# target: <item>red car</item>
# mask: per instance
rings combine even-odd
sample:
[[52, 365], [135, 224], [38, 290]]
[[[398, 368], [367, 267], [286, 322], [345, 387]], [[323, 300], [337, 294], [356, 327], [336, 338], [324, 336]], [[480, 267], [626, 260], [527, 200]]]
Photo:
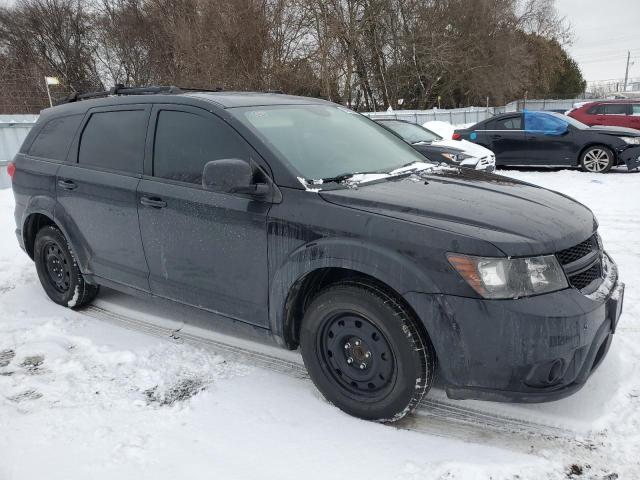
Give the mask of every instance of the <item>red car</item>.
[[586, 103], [577, 108], [571, 110], [566, 114], [590, 126], [598, 125], [601, 126], [609, 126], [633, 128], [640, 130], [640, 100], [609, 100], [605, 101], [598, 101]]

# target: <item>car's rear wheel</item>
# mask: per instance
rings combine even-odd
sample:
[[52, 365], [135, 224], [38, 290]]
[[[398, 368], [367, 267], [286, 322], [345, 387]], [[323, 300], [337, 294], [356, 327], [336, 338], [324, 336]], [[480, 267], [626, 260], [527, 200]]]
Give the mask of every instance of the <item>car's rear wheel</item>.
[[302, 324], [300, 341], [304, 362], [313, 381], [325, 398], [347, 413], [367, 420], [386, 421], [398, 420], [414, 409], [431, 386], [434, 378], [436, 359], [433, 348], [428, 338], [422, 334], [410, 312], [391, 296], [381, 289], [357, 280], [350, 280], [335, 284], [322, 291], [309, 305]]
[[583, 170], [595, 173], [606, 173], [614, 166], [615, 160], [615, 156], [610, 148], [600, 145], [587, 148], [582, 154], [581, 159], [581, 166]]
[[92, 301], [98, 293], [100, 286], [88, 284], [81, 273], [68, 242], [60, 230], [52, 226], [45, 226], [37, 232], [34, 247], [34, 258], [39, 279], [45, 291], [51, 300], [58, 304], [72, 308], [78, 308]]

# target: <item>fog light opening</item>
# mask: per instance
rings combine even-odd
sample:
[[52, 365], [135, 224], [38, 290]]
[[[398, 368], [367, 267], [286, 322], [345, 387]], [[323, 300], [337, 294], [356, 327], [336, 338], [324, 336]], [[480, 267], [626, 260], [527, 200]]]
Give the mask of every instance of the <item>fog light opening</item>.
[[561, 380], [564, 372], [564, 361], [561, 359], [556, 359], [549, 370], [548, 378], [547, 380], [550, 385], [557, 383]]

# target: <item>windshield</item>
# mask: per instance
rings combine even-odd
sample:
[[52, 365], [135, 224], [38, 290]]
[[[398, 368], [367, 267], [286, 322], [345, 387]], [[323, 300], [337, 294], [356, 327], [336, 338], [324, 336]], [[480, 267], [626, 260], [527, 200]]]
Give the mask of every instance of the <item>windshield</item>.
[[319, 180], [355, 173], [388, 172], [411, 163], [428, 161], [407, 144], [390, 132], [363, 116], [345, 108], [331, 105], [279, 105], [246, 107], [229, 109], [235, 116], [271, 146], [300, 173], [305, 180]]
[[411, 144], [426, 142], [430, 143], [434, 141], [442, 140], [442, 138], [434, 133], [416, 124], [399, 121], [387, 120], [389, 121], [380, 121], [379, 123], [393, 131], [403, 138], [407, 142]]
[[587, 129], [590, 127], [585, 124], [579, 121], [572, 117], [562, 114], [555, 112], [545, 112], [548, 113], [548, 114], [560, 119], [565, 122], [568, 123], [576, 128], [583, 130], [583, 129]]

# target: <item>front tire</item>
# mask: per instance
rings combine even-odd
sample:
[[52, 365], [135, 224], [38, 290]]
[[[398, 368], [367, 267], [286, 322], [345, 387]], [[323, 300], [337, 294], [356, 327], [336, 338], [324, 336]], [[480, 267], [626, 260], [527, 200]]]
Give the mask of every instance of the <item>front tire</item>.
[[99, 292], [99, 286], [87, 283], [81, 273], [67, 240], [60, 230], [52, 226], [45, 226], [37, 232], [34, 247], [34, 259], [39, 279], [45, 291], [51, 300], [58, 304], [71, 308], [79, 308], [91, 302]]
[[414, 410], [433, 383], [436, 363], [435, 353], [430, 341], [420, 332], [416, 321], [407, 309], [381, 289], [357, 280], [348, 280], [329, 286], [313, 300], [306, 311], [301, 330], [300, 341], [304, 363], [312, 380], [325, 398], [348, 414], [364, 419], [387, 422], [398, 420]]
[[580, 161], [581, 166], [584, 171], [595, 173], [607, 173], [615, 165], [615, 156], [612, 150], [607, 147], [600, 145], [596, 145], [588, 148], [583, 152]]

